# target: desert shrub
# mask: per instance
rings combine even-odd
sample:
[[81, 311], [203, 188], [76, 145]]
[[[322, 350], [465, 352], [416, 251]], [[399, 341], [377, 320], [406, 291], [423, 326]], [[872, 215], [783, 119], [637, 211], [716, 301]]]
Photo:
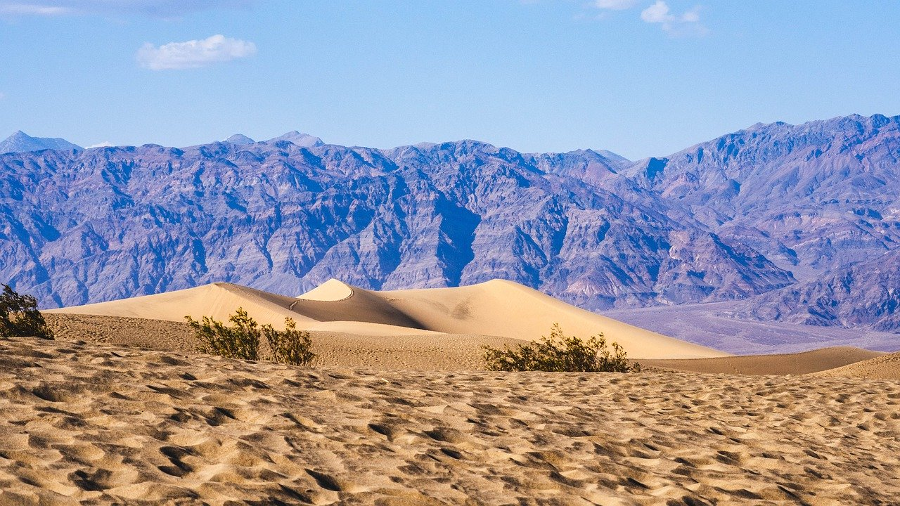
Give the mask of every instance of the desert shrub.
[[184, 317], [194, 330], [199, 343], [197, 347], [198, 351], [230, 358], [249, 360], [258, 360], [260, 356], [260, 337], [265, 335], [270, 351], [270, 360], [293, 365], [307, 365], [316, 357], [311, 351], [311, 340], [308, 332], [296, 330], [296, 323], [290, 318], [285, 319], [286, 331], [275, 330], [271, 325], [259, 325], [241, 308], [228, 318], [232, 325], [228, 326], [205, 315], [200, 323], [189, 316]]
[[269, 345], [272, 361], [294, 365], [308, 365], [315, 357], [311, 350], [311, 340], [308, 331], [297, 331], [295, 322], [290, 318], [285, 318], [286, 331], [278, 331], [270, 325], [264, 325], [262, 329]]
[[197, 350], [201, 352], [231, 358], [250, 360], [258, 360], [259, 356], [260, 330], [256, 322], [250, 317], [246, 311], [239, 307], [234, 314], [229, 317], [232, 326], [226, 326], [222, 323], [206, 316], [202, 317], [202, 322], [195, 321], [189, 316], [184, 317], [188, 324], [192, 327], [199, 342]]
[[560, 372], [631, 372], [640, 370], [640, 364], [629, 365], [624, 349], [615, 342], [611, 343], [612, 351], [608, 349], [605, 338], [600, 334], [584, 340], [575, 336], [566, 336], [558, 324], [554, 324], [549, 337], [543, 336], [541, 341], [519, 345], [514, 350], [507, 347], [500, 349], [484, 346], [484, 360], [488, 369], [498, 371], [537, 371]]
[[47, 325], [42, 314], [38, 311], [36, 298], [29, 295], [20, 295], [9, 286], [4, 284], [2, 295], [0, 295], [0, 337], [23, 337], [27, 336], [48, 339], [54, 339], [53, 332]]

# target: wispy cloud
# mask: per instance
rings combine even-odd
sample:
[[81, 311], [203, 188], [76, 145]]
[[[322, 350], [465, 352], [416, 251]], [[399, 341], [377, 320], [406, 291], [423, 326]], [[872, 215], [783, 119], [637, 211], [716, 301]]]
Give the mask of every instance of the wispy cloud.
[[34, 15], [41, 16], [56, 16], [71, 13], [70, 9], [58, 6], [21, 3], [10, 3], [0, 1], [0, 14], [30, 16]]
[[87, 146], [87, 149], [97, 148], [110, 147], [116, 146], [109, 141], [103, 141], [103, 142]]
[[672, 35], [704, 35], [708, 30], [700, 23], [699, 6], [693, 9], [685, 12], [680, 15], [673, 14], [665, 1], [661, 0], [657, 0], [654, 4], [648, 7], [641, 12], [641, 19], [648, 23], [655, 24], [659, 24], [664, 31]]
[[594, 0], [594, 6], [599, 9], [616, 10], [625, 10], [629, 9], [633, 7], [637, 4], [637, 0]]
[[139, 49], [136, 55], [136, 59], [141, 66], [155, 71], [162, 70], [195, 68], [252, 56], [256, 54], [257, 50], [254, 43], [237, 39], [228, 38], [222, 35], [214, 35], [206, 39], [181, 42], [173, 42], [156, 47], [152, 43], [147, 43]]
[[55, 16], [75, 14], [138, 14], [163, 18], [176, 18], [192, 12], [216, 9], [226, 9], [247, 7], [253, 4], [257, 0], [30, 0], [0, 0], [0, 14], [26, 16]]

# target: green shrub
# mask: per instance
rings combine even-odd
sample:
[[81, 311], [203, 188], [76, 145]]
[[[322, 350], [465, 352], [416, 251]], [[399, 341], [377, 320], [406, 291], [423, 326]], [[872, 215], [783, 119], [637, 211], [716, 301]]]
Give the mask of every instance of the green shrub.
[[566, 336], [558, 324], [554, 324], [549, 337], [542, 337], [541, 341], [519, 345], [514, 350], [507, 347], [500, 349], [484, 346], [484, 360], [488, 370], [503, 371], [589, 372], [631, 372], [640, 370], [640, 364], [628, 364], [625, 350], [615, 342], [611, 343], [612, 353], [607, 347], [605, 338], [600, 334], [585, 341], [575, 336]]
[[233, 325], [229, 328], [220, 322], [206, 316], [202, 317], [202, 323], [194, 320], [189, 316], [184, 317], [194, 330], [196, 336], [200, 342], [196, 349], [201, 352], [231, 358], [250, 360], [258, 360], [259, 356], [260, 330], [256, 322], [242, 308], [238, 308], [235, 313], [228, 318]]
[[297, 331], [295, 322], [290, 318], [285, 318], [286, 331], [275, 330], [271, 325], [264, 325], [262, 329], [268, 343], [273, 361], [293, 365], [307, 365], [316, 357], [311, 351], [311, 339], [308, 331]]
[[197, 351], [230, 358], [249, 360], [258, 360], [260, 356], [260, 336], [265, 335], [270, 351], [270, 360], [291, 365], [307, 365], [316, 357], [311, 351], [311, 340], [308, 332], [296, 330], [296, 323], [290, 318], [285, 319], [286, 331], [275, 330], [271, 325], [259, 325], [242, 308], [238, 308], [235, 313], [229, 317], [232, 327], [205, 316], [200, 323], [189, 316], [184, 317], [192, 328], [199, 342]]
[[28, 295], [19, 295], [9, 286], [4, 284], [2, 295], [0, 295], [0, 337], [35, 337], [47, 339], [54, 339], [53, 332], [47, 325], [42, 314], [37, 309], [37, 303], [35, 297]]

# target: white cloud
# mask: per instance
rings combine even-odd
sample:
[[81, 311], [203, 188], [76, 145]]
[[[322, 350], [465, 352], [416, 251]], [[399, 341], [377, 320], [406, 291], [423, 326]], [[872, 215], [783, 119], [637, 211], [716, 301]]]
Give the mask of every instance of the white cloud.
[[670, 10], [667, 4], [661, 0], [657, 0], [655, 4], [645, 9], [641, 13], [641, 19], [646, 22], [651, 23], [665, 23], [670, 22], [675, 18], [670, 14]]
[[0, 13], [4, 14], [19, 15], [27, 15], [50, 16], [67, 14], [72, 11], [64, 7], [49, 5], [30, 4], [14, 3], [0, 2]]
[[637, 4], [637, 0], [595, 0], [594, 6], [600, 9], [619, 10], [625, 10], [629, 9], [633, 7]]
[[255, 55], [257, 51], [254, 43], [237, 39], [226, 38], [222, 35], [214, 35], [206, 39], [181, 42], [173, 42], [157, 47], [148, 42], [139, 49], [136, 55], [136, 59], [141, 66], [153, 70], [161, 70], [195, 68], [219, 62], [223, 62]]
[[109, 141], [103, 141], [103, 142], [91, 145], [87, 147], [87, 149], [98, 148], [108, 147], [112, 147], [116, 146]]
[[657, 0], [654, 4], [648, 7], [641, 12], [641, 19], [647, 23], [656, 24], [660, 24], [662, 29], [668, 33], [674, 35], [702, 35], [707, 32], [706, 28], [700, 24], [699, 6], [680, 15], [672, 14], [669, 7], [664, 0]]
[[37, 1], [21, 0], [0, 0], [0, 14], [49, 16], [73, 14], [140, 14], [154, 17], [169, 18], [175, 18], [193, 12], [216, 9], [226, 9], [248, 7], [257, 0], [41, 0]]

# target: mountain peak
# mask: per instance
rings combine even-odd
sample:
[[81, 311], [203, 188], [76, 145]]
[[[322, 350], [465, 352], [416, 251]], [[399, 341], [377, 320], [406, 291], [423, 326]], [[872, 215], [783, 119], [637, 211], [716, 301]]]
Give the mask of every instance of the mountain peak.
[[295, 130], [274, 138], [268, 140], [267, 142], [288, 141], [300, 147], [311, 147], [323, 145], [323, 141], [318, 137], [303, 133]]
[[236, 145], [245, 145], [254, 144], [256, 141], [249, 137], [245, 135], [237, 133], [231, 136], [224, 140], [224, 142], [229, 143]]
[[60, 138], [41, 138], [33, 137], [19, 130], [0, 143], [0, 154], [39, 151], [48, 149], [55, 150], [82, 150], [83, 148]]

